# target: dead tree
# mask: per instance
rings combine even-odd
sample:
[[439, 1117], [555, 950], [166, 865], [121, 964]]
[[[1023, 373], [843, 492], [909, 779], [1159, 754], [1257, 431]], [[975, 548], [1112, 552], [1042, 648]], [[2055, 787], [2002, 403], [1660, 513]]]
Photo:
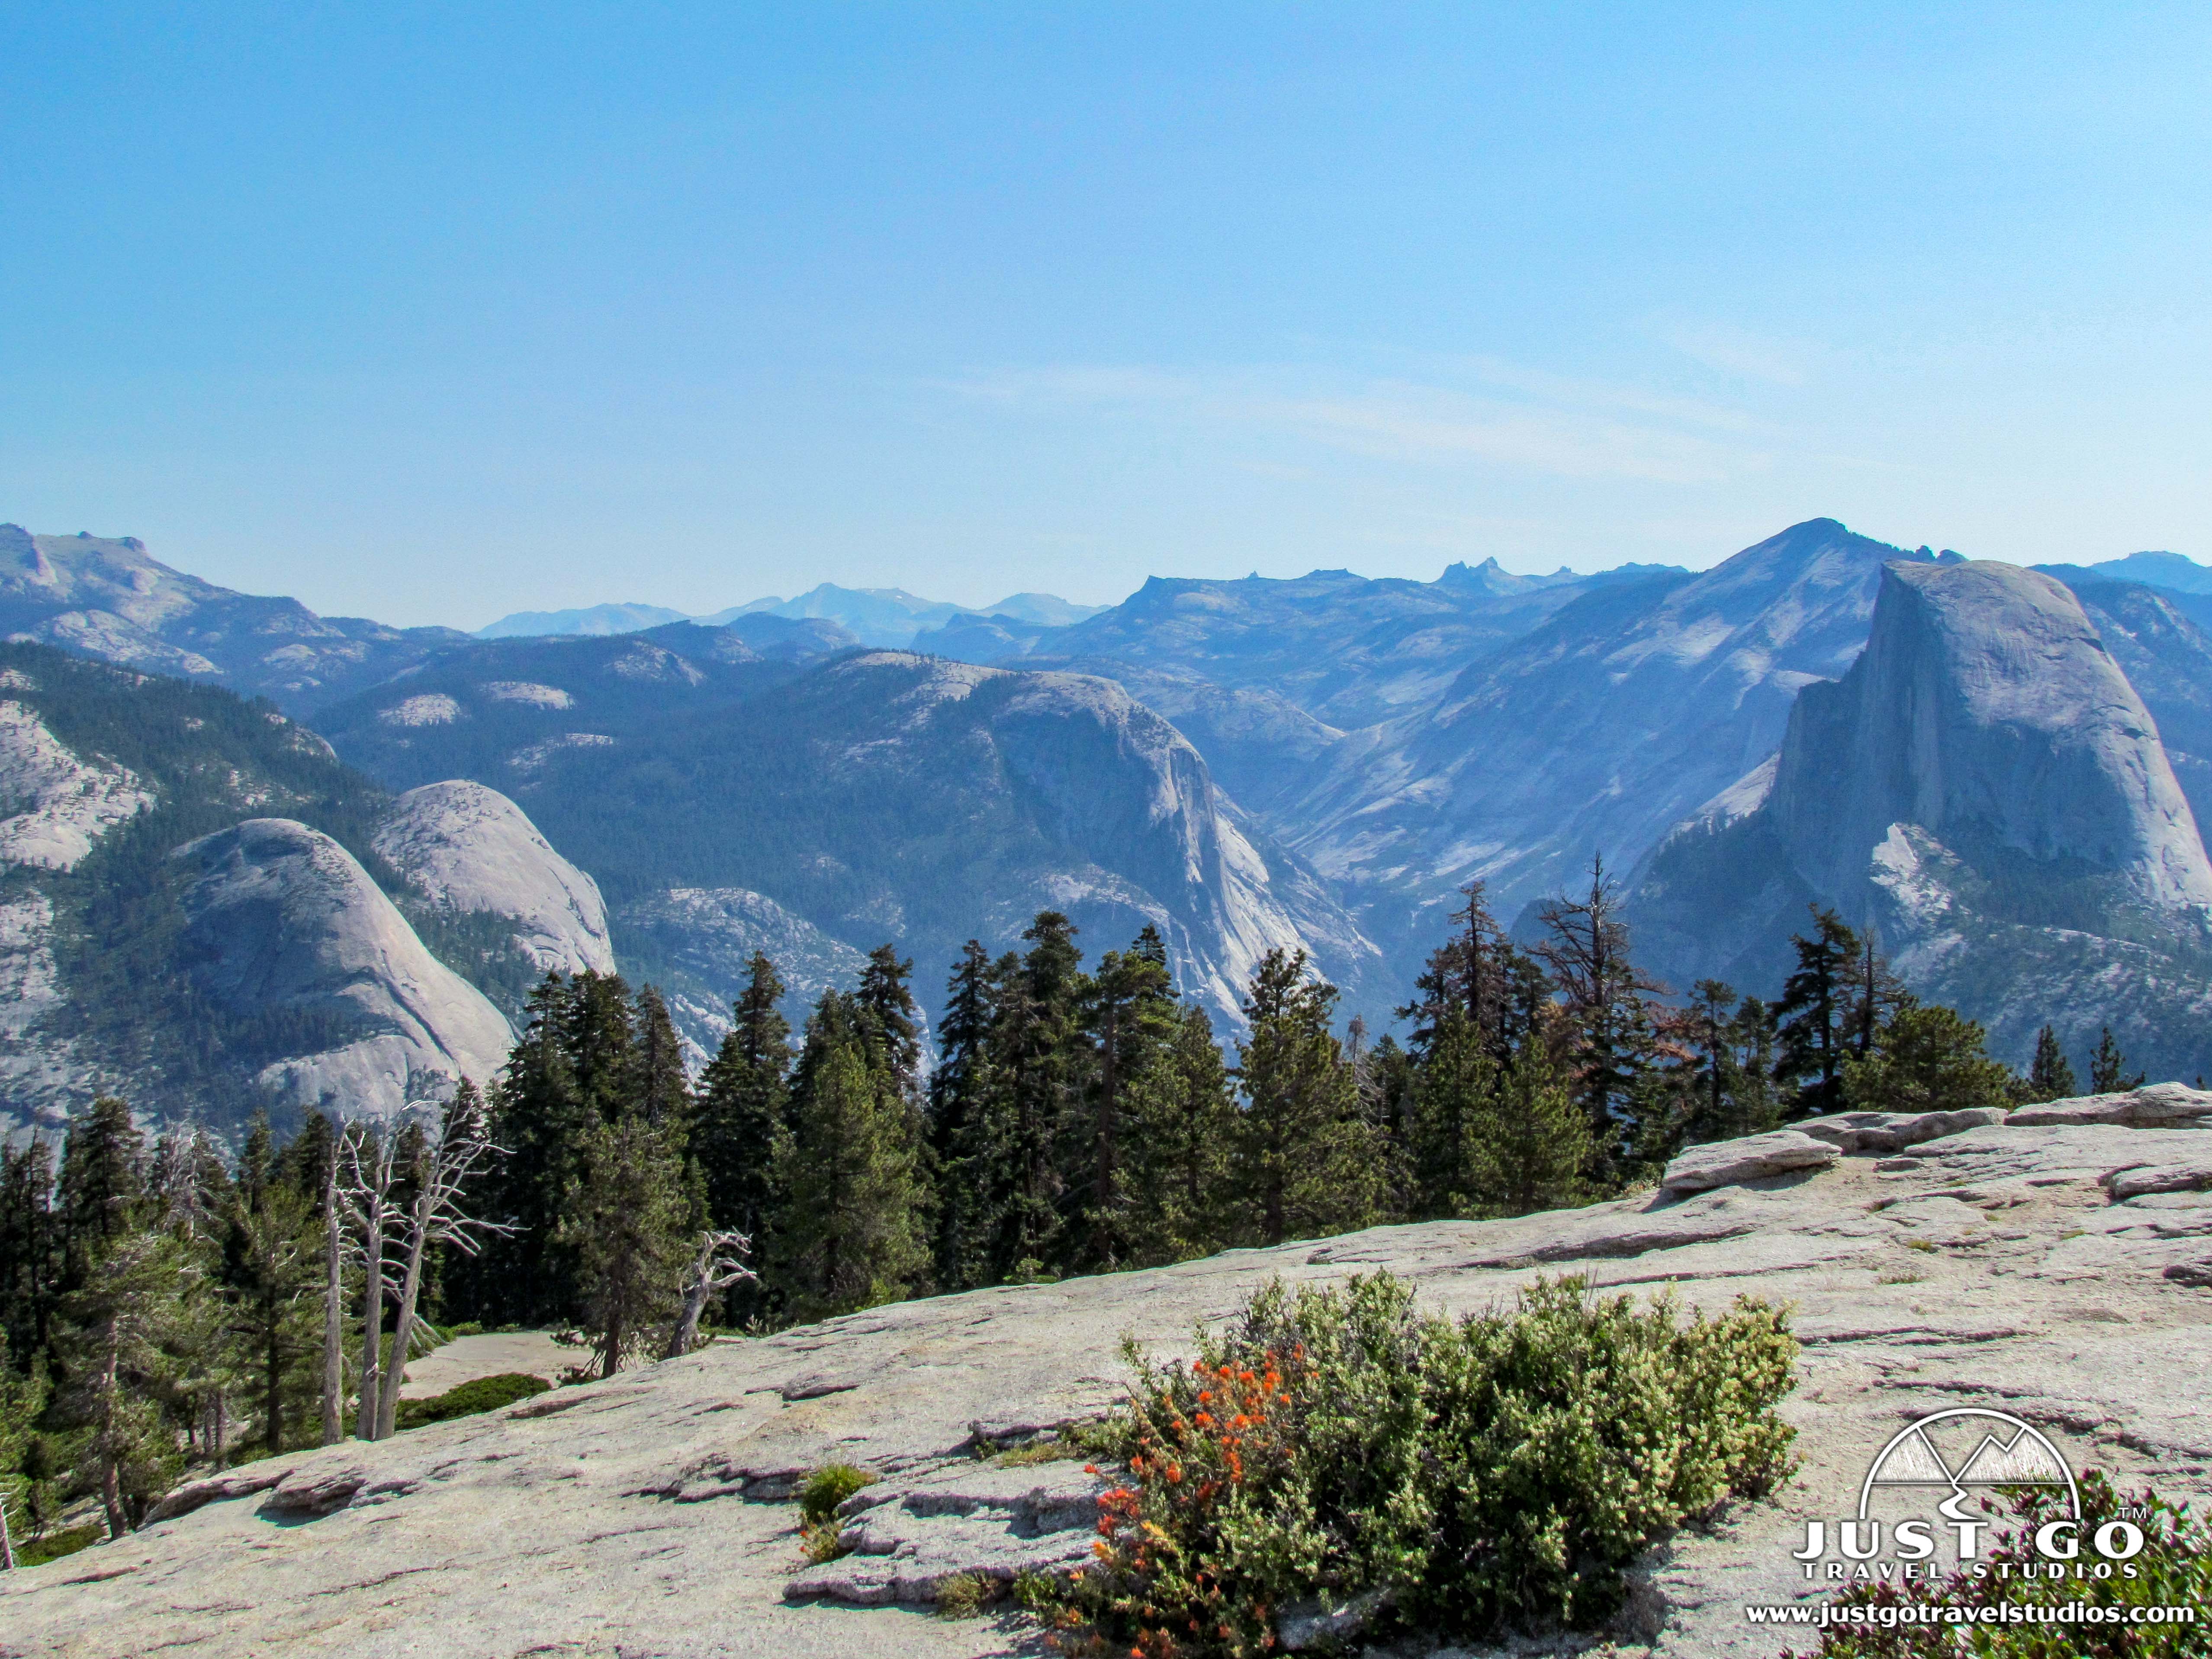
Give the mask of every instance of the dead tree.
[[[367, 1440], [377, 1438], [384, 1311], [387, 1295], [395, 1288], [386, 1266], [387, 1231], [402, 1218], [391, 1196], [398, 1172], [398, 1136], [377, 1133], [362, 1124], [349, 1125], [341, 1136], [337, 1155], [344, 1158], [347, 1169], [338, 1185], [337, 1197], [345, 1216], [348, 1249], [363, 1267], [363, 1315], [356, 1437]], [[393, 1370], [404, 1367], [404, 1353], [394, 1352]]]
[[688, 1352], [695, 1342], [705, 1306], [714, 1295], [741, 1282], [757, 1282], [757, 1275], [743, 1263], [743, 1257], [750, 1252], [750, 1237], [739, 1232], [708, 1231], [702, 1233], [698, 1253], [686, 1277], [682, 1312], [672, 1328], [664, 1358], [675, 1358]]
[[343, 1270], [346, 1238], [338, 1184], [339, 1135], [332, 1135], [324, 1174], [325, 1263], [325, 1273], [322, 1391], [322, 1445], [333, 1444], [343, 1437]]
[[483, 1235], [512, 1232], [510, 1224], [484, 1221], [468, 1215], [462, 1206], [470, 1182], [504, 1153], [492, 1140], [481, 1094], [465, 1079], [445, 1111], [438, 1135], [414, 1171], [415, 1189], [411, 1202], [396, 1213], [402, 1267], [398, 1284], [398, 1310], [392, 1362], [383, 1373], [377, 1391], [374, 1438], [388, 1437], [394, 1431], [405, 1361], [418, 1322], [416, 1313], [427, 1248], [433, 1243], [448, 1243], [468, 1255], [477, 1253]]

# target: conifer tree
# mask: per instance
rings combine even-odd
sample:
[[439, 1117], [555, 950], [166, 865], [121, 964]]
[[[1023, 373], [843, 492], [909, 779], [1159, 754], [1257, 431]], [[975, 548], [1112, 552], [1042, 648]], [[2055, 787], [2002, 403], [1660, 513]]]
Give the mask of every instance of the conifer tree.
[[37, 1133], [18, 1148], [0, 1145], [0, 1333], [23, 1363], [50, 1352], [53, 1310], [61, 1290], [63, 1267], [63, 1228], [56, 1210], [54, 1149]]
[[[757, 951], [749, 962], [747, 981], [732, 1009], [732, 1024], [700, 1079], [692, 1147], [704, 1184], [707, 1208], [714, 1227], [739, 1233], [757, 1244], [764, 1239], [775, 1202], [774, 1174], [786, 1134], [792, 1056], [788, 1024], [777, 1008], [787, 988], [769, 957]], [[740, 1279], [725, 1287], [725, 1316], [735, 1324], [766, 1311], [757, 1279]]]
[[2039, 1030], [2023, 1097], [2024, 1103], [2039, 1103], [2073, 1097], [2080, 1092], [2075, 1074], [2052, 1026], [2046, 1024]]
[[994, 964], [995, 1015], [988, 1048], [994, 1085], [989, 1107], [997, 1119], [989, 1136], [995, 1157], [985, 1176], [994, 1234], [986, 1250], [986, 1275], [994, 1283], [1035, 1273], [1061, 1258], [1059, 1207], [1062, 1176], [1055, 1159], [1062, 1127], [1085, 1079], [1079, 1036], [1084, 982], [1073, 925], [1060, 912], [1041, 912], [1021, 936], [1030, 950]]
[[1249, 1033], [1238, 1045], [1237, 1078], [1246, 1104], [1240, 1120], [1238, 1182], [1261, 1242], [1270, 1245], [1361, 1225], [1370, 1220], [1377, 1200], [1375, 1151], [1348, 1066], [1328, 1024], [1338, 992], [1310, 975], [1306, 952], [1278, 949], [1269, 951], [1255, 971], [1243, 1006]]
[[1417, 1219], [1473, 1216], [1485, 1201], [1479, 1191], [1477, 1128], [1498, 1115], [1502, 1069], [1488, 1051], [1483, 1034], [1463, 1007], [1447, 1007], [1431, 1028], [1426, 1055], [1414, 1071], [1411, 1116], [1406, 1131], [1412, 1190], [1411, 1218]]
[[124, 1101], [102, 1096], [71, 1120], [64, 1143], [59, 1184], [59, 1200], [63, 1216], [65, 1284], [72, 1287], [83, 1282], [94, 1254], [137, 1226], [144, 1194], [144, 1140]]
[[1844, 1057], [1842, 1082], [1844, 1100], [1851, 1109], [1917, 1112], [2010, 1106], [2014, 1079], [2008, 1067], [1986, 1055], [1983, 1027], [1948, 1007], [1924, 1005], [1901, 1011], [1880, 1030], [1874, 1053], [1863, 1060], [1854, 1054]]
[[1634, 967], [1617, 884], [1598, 858], [1594, 858], [1586, 896], [1549, 902], [1538, 913], [1547, 937], [1538, 950], [1557, 988], [1566, 1030], [1565, 1050], [1571, 1092], [1583, 1109], [1590, 1126], [1595, 1176], [1610, 1182], [1621, 1173], [1642, 1136], [1637, 1106], [1645, 1097], [1644, 1077], [1661, 1055], [1649, 996], [1665, 988]]
[[156, 1401], [171, 1372], [171, 1362], [161, 1345], [173, 1334], [183, 1286], [191, 1271], [178, 1241], [155, 1228], [125, 1224], [91, 1246], [83, 1284], [65, 1298], [61, 1312], [61, 1372], [65, 1381], [58, 1406], [63, 1425], [82, 1431], [79, 1466], [88, 1472], [100, 1498], [111, 1539], [124, 1535], [148, 1498], [167, 1487], [179, 1463], [173, 1435], [163, 1421]]
[[901, 1100], [913, 1105], [920, 1100], [921, 1073], [921, 1018], [909, 988], [913, 961], [900, 958], [892, 945], [885, 944], [872, 951], [852, 1000], [862, 1028], [874, 1048], [878, 1066], [892, 1084]]
[[927, 1267], [910, 1142], [884, 1077], [871, 1069], [872, 1052], [847, 1010], [838, 1018], [839, 994], [830, 991], [810, 1023], [792, 1129], [777, 1181], [783, 1200], [771, 1240], [773, 1268], [786, 1305], [796, 1318], [816, 1319], [896, 1299], [908, 1293]]
[[1530, 1045], [1506, 1071], [1502, 1087], [1491, 1091], [1468, 1126], [1468, 1181], [1474, 1213], [1516, 1215], [1579, 1204], [1592, 1195], [1584, 1175], [1593, 1156], [1587, 1109], [1574, 1099], [1558, 1071], [1540, 1047]]
[[1070, 1265], [1085, 1270], [1108, 1269], [1126, 1261], [1130, 1245], [1123, 1151], [1136, 1091], [1158, 1063], [1177, 1026], [1175, 993], [1164, 942], [1149, 924], [1127, 952], [1108, 952], [1083, 988], [1082, 1018], [1091, 1051], [1078, 1085], [1088, 1097], [1071, 1120], [1063, 1182], [1072, 1199]]
[[0, 1332], [0, 1570], [12, 1570], [17, 1565], [14, 1541], [22, 1535], [23, 1524], [29, 1514], [30, 1480], [20, 1477], [33, 1437], [33, 1427], [46, 1404], [47, 1388], [43, 1359], [37, 1361], [27, 1374], [11, 1364], [4, 1332]]
[[671, 1128], [682, 1139], [686, 1139], [694, 1104], [681, 1044], [662, 994], [650, 984], [639, 992], [635, 999], [634, 1024], [635, 1052], [632, 1102], [654, 1125]]
[[2108, 1026], [2102, 1029], [2098, 1046], [2093, 1055], [2090, 1068], [2090, 1090], [2092, 1093], [2106, 1093], [2124, 1091], [2142, 1086], [2147, 1074], [2138, 1073], [2132, 1077], [2128, 1074], [2126, 1060]]
[[319, 1352], [323, 1310], [318, 1291], [323, 1278], [324, 1233], [307, 1200], [283, 1177], [265, 1114], [257, 1114], [240, 1155], [237, 1182], [222, 1227], [222, 1279], [228, 1297], [228, 1327], [252, 1366], [259, 1397], [263, 1446], [272, 1456], [286, 1449], [286, 1420], [297, 1413], [292, 1401], [310, 1395], [315, 1384], [308, 1366]]
[[944, 1289], [966, 1288], [985, 1281], [988, 1251], [998, 1229], [994, 1201], [1002, 1184], [989, 1179], [1004, 1156], [995, 1135], [1004, 1115], [992, 1110], [994, 1074], [989, 1046], [997, 1019], [997, 975], [980, 941], [970, 939], [947, 980], [945, 1009], [939, 1028], [939, 1058], [929, 1082], [929, 1140], [940, 1193], [933, 1249], [936, 1282]]
[[1150, 1265], [1200, 1257], [1239, 1242], [1231, 1178], [1238, 1118], [1229, 1077], [1206, 1012], [1194, 1004], [1178, 1011], [1173, 1034], [1158, 1063], [1145, 1070], [1132, 1084], [1133, 1124], [1128, 1160], [1130, 1259]]
[[1863, 949], [1860, 938], [1834, 910], [1814, 906], [1814, 929], [1810, 936], [1792, 936], [1797, 963], [1774, 1010], [1779, 1020], [1777, 1080], [1794, 1087], [1793, 1114], [1800, 1117], [1827, 1115], [1842, 1108], [1842, 1061], [1849, 1046], [1849, 1023], [1853, 1006], [1851, 970]]
[[558, 1242], [574, 1253], [578, 1273], [578, 1301], [584, 1329], [593, 1340], [603, 1377], [615, 1375], [626, 1355], [650, 1339], [676, 1313], [692, 1237], [682, 1158], [674, 1125], [653, 1123], [642, 1103], [590, 1122], [579, 1147], [578, 1172], [570, 1187], [558, 1231]]
[[587, 1102], [571, 1051], [572, 1036], [582, 1023], [574, 1016], [574, 987], [557, 974], [549, 974], [531, 995], [526, 1026], [491, 1096], [491, 1136], [508, 1154], [470, 1194], [475, 1212], [507, 1223], [513, 1229], [472, 1261], [456, 1263], [447, 1288], [453, 1304], [482, 1322], [535, 1324], [574, 1316], [574, 1253], [560, 1241], [560, 1226], [568, 1194], [580, 1173], [580, 1150], [592, 1120], [605, 1117], [596, 1102]]

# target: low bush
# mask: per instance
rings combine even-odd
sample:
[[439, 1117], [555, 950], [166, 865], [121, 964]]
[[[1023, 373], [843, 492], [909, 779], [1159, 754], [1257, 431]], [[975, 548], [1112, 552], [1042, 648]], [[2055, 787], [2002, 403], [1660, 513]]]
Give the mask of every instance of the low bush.
[[[2212, 1653], [2212, 1633], [2203, 1621], [2212, 1618], [2212, 1533], [2200, 1519], [2149, 1490], [2123, 1495], [2100, 1471], [2088, 1469], [2079, 1480], [2082, 1539], [2128, 1510], [2146, 1537], [2145, 1548], [2130, 1562], [2135, 1576], [2117, 1571], [2111, 1578], [2023, 1577], [2021, 1568], [2043, 1560], [2032, 1547], [2037, 1528], [2067, 1516], [2063, 1495], [2054, 1487], [2026, 1488], [2008, 1494], [2015, 1527], [2002, 1532], [1982, 1561], [1985, 1576], [1964, 1567], [1947, 1577], [1902, 1585], [1871, 1583], [1853, 1587], [1833, 1598], [1832, 1615], [1862, 1622], [1832, 1625], [1814, 1653], [1820, 1659], [2172, 1659]], [[2130, 1608], [2190, 1607], [2199, 1622], [2129, 1623]], [[1978, 1622], [1979, 1609], [2007, 1607], [1991, 1625]]]
[[40, 1534], [15, 1547], [16, 1561], [20, 1567], [34, 1566], [70, 1555], [102, 1540], [107, 1535], [105, 1526], [96, 1522]]
[[475, 1379], [433, 1397], [400, 1401], [395, 1420], [397, 1430], [405, 1430], [496, 1409], [548, 1390], [550, 1385], [542, 1377], [523, 1373], [504, 1373]]
[[832, 1464], [813, 1470], [799, 1485], [794, 1494], [799, 1508], [801, 1546], [808, 1559], [817, 1563], [836, 1559], [842, 1552], [837, 1541], [841, 1528], [835, 1511], [846, 1498], [874, 1482], [876, 1477], [867, 1471], [848, 1464]]
[[1264, 1288], [1223, 1335], [1198, 1334], [1196, 1361], [1156, 1365], [1132, 1345], [1125, 1352], [1137, 1375], [1129, 1405], [1109, 1425], [1126, 1478], [1103, 1498], [1097, 1565], [1075, 1577], [1048, 1620], [1062, 1648], [1170, 1656], [1250, 1656], [1277, 1645], [1279, 1620], [1327, 1605], [1362, 1608], [1369, 1636], [1489, 1637], [1508, 1628], [1596, 1626], [1619, 1607], [1626, 1563], [1687, 1519], [1711, 1513], [1731, 1495], [1761, 1495], [1790, 1473], [1791, 1431], [1773, 1412], [1790, 1388], [1796, 1346], [1780, 1311], [1747, 1299], [1722, 1318], [1683, 1320], [1671, 1298], [1639, 1311], [1627, 1297], [1596, 1299], [1579, 1279], [1534, 1285], [1513, 1310], [1453, 1321], [1419, 1314], [1407, 1284], [1382, 1273], [1332, 1290]]

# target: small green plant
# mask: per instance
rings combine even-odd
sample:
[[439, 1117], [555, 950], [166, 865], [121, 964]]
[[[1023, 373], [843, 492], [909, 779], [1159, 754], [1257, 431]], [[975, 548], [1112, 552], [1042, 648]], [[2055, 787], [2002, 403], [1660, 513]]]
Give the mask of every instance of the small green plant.
[[1790, 1387], [1796, 1346], [1782, 1311], [1745, 1299], [1721, 1318], [1682, 1317], [1670, 1297], [1640, 1310], [1627, 1297], [1595, 1298], [1581, 1279], [1535, 1283], [1512, 1310], [1453, 1322], [1418, 1313], [1409, 1285], [1382, 1273], [1332, 1290], [1264, 1288], [1224, 1334], [1198, 1334], [1195, 1363], [1155, 1365], [1132, 1345], [1124, 1350], [1138, 1376], [1128, 1407], [1111, 1423], [1125, 1479], [1102, 1497], [1097, 1564], [1075, 1576], [1047, 1620], [1067, 1650], [1102, 1642], [1149, 1659], [1258, 1655], [1276, 1646], [1275, 1611], [1305, 1597], [1369, 1605], [1370, 1637], [1491, 1638], [1512, 1626], [1596, 1626], [1618, 1607], [1627, 1562], [1686, 1521], [1711, 1514], [1731, 1496], [1761, 1496], [1790, 1472], [1790, 1431], [1772, 1409]]
[[1903, 1248], [1923, 1254], [1933, 1254], [1937, 1252], [1939, 1247], [1931, 1241], [1916, 1238], [1901, 1241]]
[[1924, 1271], [1909, 1267], [1881, 1270], [1876, 1275], [1876, 1283], [1886, 1285], [1905, 1285], [1925, 1282], [1930, 1276]]
[[550, 1385], [542, 1377], [523, 1373], [504, 1373], [471, 1380], [442, 1394], [425, 1399], [400, 1401], [395, 1420], [397, 1428], [404, 1431], [434, 1423], [498, 1409], [547, 1391]]
[[[2049, 1486], [2016, 1489], [2008, 1495], [2014, 1523], [1981, 1561], [1942, 1579], [1856, 1585], [1835, 1597], [1832, 1607], [1855, 1623], [1831, 1625], [1813, 1659], [2182, 1659], [2207, 1652], [2202, 1623], [2126, 1623], [2130, 1607], [2193, 1607], [2199, 1620], [2212, 1608], [2212, 1533], [2199, 1518], [2149, 1490], [2124, 1496], [2101, 1471], [2091, 1469], [2080, 1477], [2081, 1538], [2126, 1515], [2144, 1534], [2144, 1548], [2130, 1564], [2136, 1574], [2104, 1578], [2043, 1576], [2041, 1559], [2032, 1545], [2037, 1528], [2067, 1516], [2063, 1495]], [[2002, 1607], [1997, 1622], [1966, 1624], [1971, 1611]], [[2093, 1607], [2104, 1610], [2094, 1622], [2079, 1615]], [[1986, 1511], [2002, 1513], [1996, 1504], [1984, 1501]]]
[[995, 1585], [985, 1577], [970, 1573], [956, 1573], [938, 1583], [935, 1604], [939, 1616], [949, 1620], [963, 1620], [977, 1616], [994, 1598]]
[[847, 1498], [874, 1482], [875, 1475], [852, 1464], [828, 1464], [811, 1472], [800, 1481], [794, 1494], [799, 1508], [801, 1546], [807, 1559], [817, 1564], [836, 1559], [843, 1553], [838, 1540], [841, 1528], [835, 1511]]
[[994, 1466], [1005, 1468], [1021, 1468], [1060, 1462], [1077, 1461], [1091, 1455], [1084, 1447], [1058, 1436], [1040, 1438], [997, 1454], [989, 1460]]
[[457, 1339], [483, 1334], [485, 1328], [477, 1322], [465, 1322], [448, 1328], [447, 1334], [449, 1339]]
[[94, 1523], [52, 1532], [34, 1537], [15, 1549], [18, 1566], [34, 1566], [70, 1555], [100, 1541], [106, 1535], [105, 1527]]

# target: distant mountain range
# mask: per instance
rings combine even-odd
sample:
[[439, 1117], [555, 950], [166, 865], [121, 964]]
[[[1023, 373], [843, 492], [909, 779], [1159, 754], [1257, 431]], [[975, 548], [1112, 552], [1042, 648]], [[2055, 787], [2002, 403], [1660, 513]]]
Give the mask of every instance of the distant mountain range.
[[[713, 1044], [753, 949], [785, 966], [794, 1012], [886, 939], [912, 957], [926, 1006], [966, 937], [1006, 950], [1038, 908], [1067, 911], [1095, 954], [1152, 925], [1170, 942], [1184, 990], [1232, 1024], [1242, 979], [1272, 945], [1304, 945], [1374, 1028], [1387, 1023], [1468, 880], [1518, 923], [1602, 855], [1626, 881], [1643, 959], [1678, 986], [1711, 975], [1771, 994], [1812, 902], [1876, 928], [1913, 985], [1982, 1018], [2015, 1061], [2046, 1020], [2081, 1054], [2109, 1024], [2138, 1062], [2183, 1078], [2212, 1069], [2212, 879], [2199, 830], [2212, 791], [2212, 572], [2168, 553], [2036, 571], [1893, 547], [1813, 519], [1699, 573], [1651, 565], [1530, 577], [1461, 563], [1427, 583], [1320, 570], [1291, 580], [1152, 579], [1121, 605], [1091, 612], [1033, 594], [975, 613], [892, 591], [834, 589], [674, 622], [647, 606], [542, 615], [498, 638], [318, 617], [293, 601], [240, 596], [161, 566], [137, 543], [0, 530], [0, 625], [16, 640], [0, 682], [0, 1099], [15, 1120], [108, 1085], [154, 1109], [293, 1108], [336, 1089], [386, 1103], [481, 1065], [544, 966], [613, 965], [665, 988], [696, 1054]], [[173, 987], [140, 1018], [135, 986]]]
[[963, 621], [1006, 623], [1024, 630], [1067, 626], [1109, 607], [1077, 605], [1048, 593], [1019, 592], [980, 610], [924, 599], [900, 589], [852, 590], [825, 582], [796, 599], [764, 598], [698, 617], [663, 607], [636, 604], [604, 605], [580, 610], [514, 612], [477, 631], [476, 638], [613, 635], [642, 631], [682, 620], [720, 627], [753, 616], [826, 622], [848, 631], [854, 644], [904, 648], [926, 631]]

